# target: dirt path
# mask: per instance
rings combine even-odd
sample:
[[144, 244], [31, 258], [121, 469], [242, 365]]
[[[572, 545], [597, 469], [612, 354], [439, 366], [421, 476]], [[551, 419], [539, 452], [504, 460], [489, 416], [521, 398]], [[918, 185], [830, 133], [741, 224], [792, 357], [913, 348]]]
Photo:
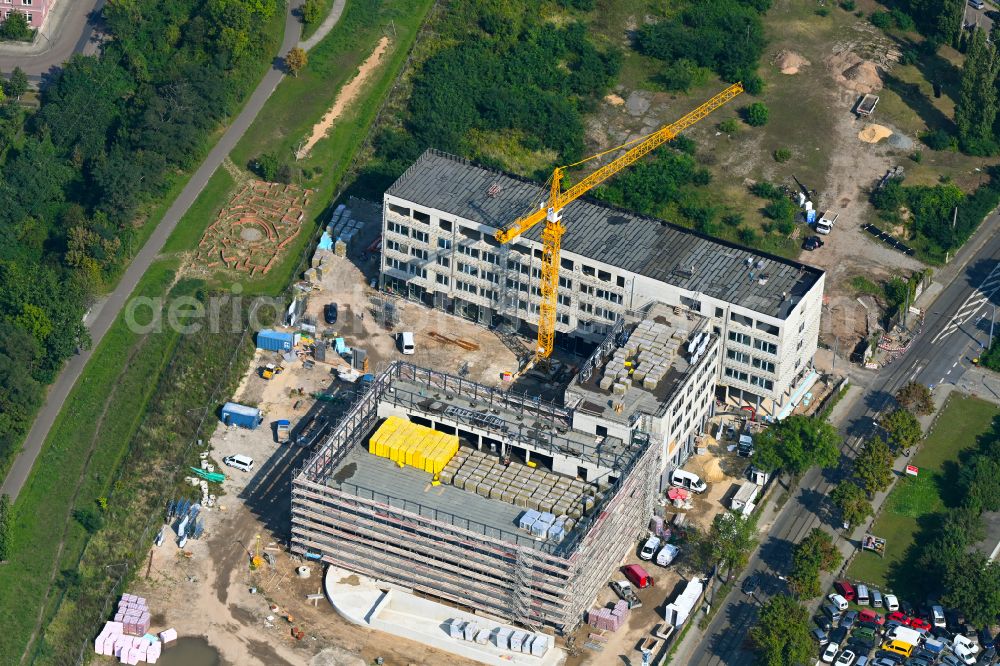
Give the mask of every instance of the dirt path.
[[[32, 650], [42, 622], [59, 571], [61, 557], [65, 548], [68, 532], [72, 523], [72, 512], [79, 496], [83, 481], [87, 476], [87, 471], [98, 441], [104, 419], [117, 397], [117, 391], [120, 383], [116, 381], [115, 388], [105, 401], [102, 411], [97, 419], [93, 435], [90, 442], [82, 474], [77, 478], [73, 496], [67, 507], [62, 533], [54, 559], [46, 593], [39, 608], [34, 627], [19, 662], [24, 664]], [[133, 347], [128, 359], [118, 377], [122, 376], [141, 347]]]
[[329, 111], [314, 125], [310, 136], [296, 153], [296, 159], [302, 159], [306, 157], [317, 143], [326, 136], [336, 120], [341, 116], [347, 106], [358, 97], [363, 87], [381, 61], [388, 48], [390, 41], [388, 37], [383, 36], [372, 53], [360, 67], [358, 73], [341, 89]]

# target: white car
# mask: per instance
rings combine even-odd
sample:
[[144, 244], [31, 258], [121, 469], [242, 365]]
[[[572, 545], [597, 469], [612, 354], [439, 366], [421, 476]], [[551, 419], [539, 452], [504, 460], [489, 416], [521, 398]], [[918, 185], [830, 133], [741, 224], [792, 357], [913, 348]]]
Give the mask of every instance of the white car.
[[954, 654], [966, 664], [971, 666], [976, 663], [976, 659], [975, 655], [980, 651], [980, 646], [973, 642], [967, 637], [961, 634], [958, 634], [954, 637], [951, 649]]
[[248, 456], [238, 454], [225, 457], [222, 462], [228, 466], [247, 472], [252, 470], [254, 466], [254, 460]]
[[837, 655], [839, 647], [837, 644], [832, 641], [826, 645], [820, 656], [822, 662], [827, 663], [833, 663]]
[[828, 598], [835, 607], [840, 611], [846, 611], [848, 608], [848, 602], [845, 597], [837, 593], [833, 593], [829, 595], [828, 594]]
[[676, 558], [680, 551], [679, 547], [672, 544], [665, 544], [660, 550], [656, 557], [655, 563], [660, 566], [665, 567], [672, 563]]
[[650, 561], [656, 553], [658, 548], [660, 547], [661, 542], [659, 538], [655, 536], [649, 536], [641, 548], [639, 554], [640, 559]]
[[899, 604], [898, 599], [895, 595], [891, 594], [885, 594], [884, 597], [885, 607], [887, 611], [891, 612], [899, 610]]
[[853, 666], [856, 659], [856, 654], [850, 650], [845, 650], [840, 653], [835, 662], [835, 666]]

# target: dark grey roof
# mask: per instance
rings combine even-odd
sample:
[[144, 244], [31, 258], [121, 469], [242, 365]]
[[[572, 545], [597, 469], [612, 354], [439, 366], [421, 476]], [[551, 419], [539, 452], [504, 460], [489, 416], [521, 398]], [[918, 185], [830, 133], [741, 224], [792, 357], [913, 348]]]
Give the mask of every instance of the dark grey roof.
[[[700, 234], [685, 228], [587, 199], [579, 199], [562, 210], [566, 229], [562, 241], [562, 249], [695, 292], [784, 319], [791, 309], [824, 273], [820, 269]], [[422, 206], [433, 208], [498, 229], [534, 208], [545, 198], [545, 190], [538, 184], [473, 164], [464, 159], [429, 149], [390, 187], [387, 193]], [[524, 234], [528, 238], [541, 243], [541, 224]], [[761, 273], [769, 276], [765, 285], [758, 284]]]

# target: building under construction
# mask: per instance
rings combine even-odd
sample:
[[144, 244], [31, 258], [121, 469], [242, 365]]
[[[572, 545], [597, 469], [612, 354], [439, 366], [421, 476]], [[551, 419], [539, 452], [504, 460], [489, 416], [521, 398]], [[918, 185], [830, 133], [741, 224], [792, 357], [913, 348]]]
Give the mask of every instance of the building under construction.
[[[292, 551], [530, 627], [573, 628], [646, 526], [661, 485], [667, 455], [671, 468], [680, 462], [677, 442], [700, 430], [714, 393], [714, 359], [719, 340], [707, 330], [705, 318], [664, 312], [623, 319], [568, 386], [562, 405], [398, 361], [380, 374], [292, 481]], [[437, 432], [425, 441], [441, 442], [440, 432], [457, 437], [461, 445], [435, 478], [412, 446], [388, 440], [405, 420]]]

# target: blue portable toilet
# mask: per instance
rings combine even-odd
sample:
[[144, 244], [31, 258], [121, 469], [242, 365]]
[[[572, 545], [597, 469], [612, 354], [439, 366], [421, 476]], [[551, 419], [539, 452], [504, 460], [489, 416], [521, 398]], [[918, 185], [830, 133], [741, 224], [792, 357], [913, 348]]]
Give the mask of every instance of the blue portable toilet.
[[227, 402], [223, 407], [221, 411], [221, 421], [228, 426], [233, 425], [252, 430], [257, 428], [264, 419], [259, 409], [231, 402]]
[[295, 335], [292, 333], [281, 332], [269, 329], [263, 329], [257, 333], [257, 348], [272, 351], [287, 352], [293, 349], [295, 342]]

